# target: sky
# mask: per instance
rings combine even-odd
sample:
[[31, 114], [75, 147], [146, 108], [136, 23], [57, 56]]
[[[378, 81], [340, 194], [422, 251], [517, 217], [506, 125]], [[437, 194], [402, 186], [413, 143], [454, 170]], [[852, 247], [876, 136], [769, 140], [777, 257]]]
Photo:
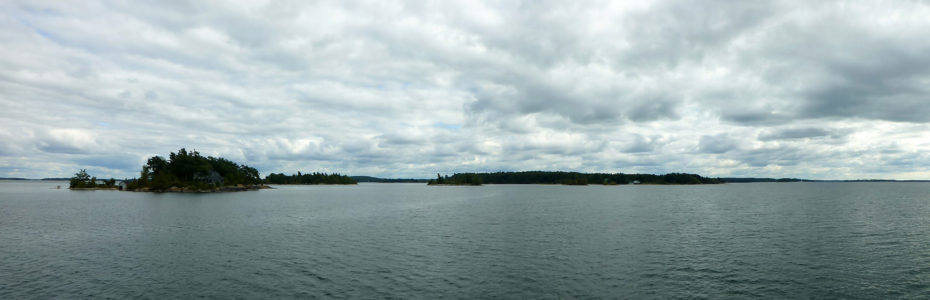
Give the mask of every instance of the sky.
[[81, 168], [99, 177], [135, 177], [146, 159], [184, 148], [250, 165], [263, 173], [329, 172], [399, 178], [430, 178], [437, 173], [538, 170], [640, 173], [688, 172], [714, 177], [791, 177], [817, 179], [930, 179], [930, 1], [211, 1], [4, 1], [0, 3], [0, 177], [69, 177]]

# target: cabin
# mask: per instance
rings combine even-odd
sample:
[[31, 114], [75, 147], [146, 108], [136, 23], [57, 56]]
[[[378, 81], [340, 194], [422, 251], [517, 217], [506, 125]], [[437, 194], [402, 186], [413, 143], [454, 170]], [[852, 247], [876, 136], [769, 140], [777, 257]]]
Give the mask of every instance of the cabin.
[[208, 172], [201, 172], [196, 174], [193, 179], [196, 181], [202, 182], [216, 186], [222, 186], [224, 182], [224, 178], [217, 172], [212, 170]]

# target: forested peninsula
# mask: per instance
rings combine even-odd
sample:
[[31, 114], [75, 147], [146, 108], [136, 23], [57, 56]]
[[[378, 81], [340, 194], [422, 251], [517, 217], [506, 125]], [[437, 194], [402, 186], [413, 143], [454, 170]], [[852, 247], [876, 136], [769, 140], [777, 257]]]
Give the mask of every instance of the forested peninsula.
[[331, 174], [323, 173], [316, 173], [302, 174], [299, 170], [296, 175], [285, 175], [281, 173], [276, 174], [272, 173], [265, 177], [265, 182], [271, 184], [338, 184], [342, 185], [351, 184], [357, 184], [356, 180], [348, 176], [335, 173]]
[[437, 174], [437, 178], [428, 181], [428, 185], [470, 185], [493, 184], [552, 184], [575, 185], [599, 184], [606, 185], [629, 184], [656, 184], [667, 185], [674, 184], [678, 185], [687, 184], [718, 184], [726, 182], [719, 178], [708, 178], [696, 174], [678, 173], [670, 173], [662, 175], [647, 174], [599, 173], [588, 173], [553, 171], [525, 171], [521, 172], [468, 173], [457, 173], [451, 176], [444, 176]]

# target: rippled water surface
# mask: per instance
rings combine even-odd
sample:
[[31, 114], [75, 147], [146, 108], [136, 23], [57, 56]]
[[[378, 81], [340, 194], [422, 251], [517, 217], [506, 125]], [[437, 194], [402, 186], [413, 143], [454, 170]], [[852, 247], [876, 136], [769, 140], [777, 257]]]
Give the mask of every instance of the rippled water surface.
[[930, 297], [930, 183], [780, 183], [691, 186], [597, 186], [489, 185], [478, 187], [430, 187], [420, 184], [363, 184], [356, 186], [279, 186], [273, 190], [216, 194], [161, 194], [53, 189], [67, 183], [2, 181], [0, 185], [0, 298], [316, 298], [748, 298], [841, 298], [882, 299]]

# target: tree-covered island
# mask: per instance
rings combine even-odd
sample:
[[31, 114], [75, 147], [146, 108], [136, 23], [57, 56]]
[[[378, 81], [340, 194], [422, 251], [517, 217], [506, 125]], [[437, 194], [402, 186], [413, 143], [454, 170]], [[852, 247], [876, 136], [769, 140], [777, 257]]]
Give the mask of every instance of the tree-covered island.
[[138, 178], [126, 182], [125, 189], [130, 191], [177, 192], [210, 192], [251, 190], [265, 188], [257, 170], [246, 165], [240, 165], [222, 157], [202, 156], [198, 151], [188, 151], [182, 147], [177, 153], [171, 152], [167, 159], [160, 156], [156, 156], [149, 158], [141, 170]]
[[628, 184], [714, 184], [725, 183], [719, 178], [708, 178], [696, 174], [678, 173], [672, 173], [661, 175], [648, 174], [598, 173], [588, 173], [553, 171], [527, 171], [523, 172], [466, 173], [457, 173], [451, 176], [442, 176], [438, 174], [436, 179], [429, 180], [428, 185], [467, 185], [496, 184], [552, 184], [575, 185], [601, 184], [605, 185]]
[[81, 169], [79, 172], [75, 173], [73, 177], [69, 179], [69, 188], [77, 190], [86, 190], [109, 189], [118, 189], [115, 179], [111, 178], [108, 180], [104, 180], [101, 182], [97, 178], [90, 175], [86, 172], [86, 169]]
[[251, 190], [269, 188], [266, 184], [358, 184], [355, 180], [347, 176], [338, 174], [315, 173], [288, 175], [271, 173], [263, 180], [256, 169], [245, 165], [241, 165], [221, 157], [203, 156], [198, 151], [188, 151], [182, 147], [177, 153], [171, 152], [167, 159], [160, 156], [153, 156], [143, 165], [138, 178], [123, 180], [120, 185], [113, 178], [101, 182], [91, 176], [83, 168], [70, 179], [70, 188], [77, 190], [116, 189], [128, 191], [169, 192], [214, 192]]

